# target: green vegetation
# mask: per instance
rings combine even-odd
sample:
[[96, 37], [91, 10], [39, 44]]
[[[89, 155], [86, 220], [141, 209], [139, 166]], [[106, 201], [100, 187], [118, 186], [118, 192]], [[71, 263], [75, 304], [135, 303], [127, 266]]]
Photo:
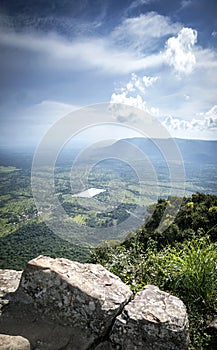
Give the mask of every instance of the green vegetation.
[[23, 226], [13, 233], [4, 237], [0, 241], [0, 268], [2, 269], [6, 268], [20, 270], [24, 269], [27, 262], [39, 255], [46, 255], [54, 258], [58, 257], [62, 257], [77, 261], [84, 262], [89, 258], [89, 247], [82, 247], [71, 243], [53, 234], [51, 230], [43, 223], [41, 223], [34, 221]]
[[120, 244], [107, 242], [98, 246], [92, 253], [91, 262], [100, 263], [112, 272], [116, 274], [136, 292], [140, 290], [147, 284], [152, 284], [179, 297], [185, 302], [189, 314], [191, 337], [191, 349], [198, 350], [206, 349], [215, 350], [216, 340], [208, 331], [207, 324], [217, 311], [217, 212], [214, 208], [217, 204], [217, 196], [197, 193], [188, 198], [184, 198], [179, 212], [172, 224], [162, 233], [158, 231], [158, 226], [165, 208], [169, 200], [160, 199], [150, 220], [134, 234], [129, 235], [128, 239]]

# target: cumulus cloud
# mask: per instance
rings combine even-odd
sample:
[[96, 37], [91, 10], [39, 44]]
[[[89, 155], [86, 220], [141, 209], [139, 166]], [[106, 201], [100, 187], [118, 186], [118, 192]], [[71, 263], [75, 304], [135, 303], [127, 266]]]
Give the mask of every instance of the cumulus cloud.
[[216, 130], [217, 130], [217, 105], [213, 106], [205, 115], [205, 121], [207, 128], [213, 130], [211, 129]]
[[172, 116], [168, 116], [163, 120], [162, 124], [166, 127], [171, 131], [172, 130], [181, 130], [192, 129], [192, 125], [191, 122], [183, 120], [179, 119], [181, 118], [176, 118]]
[[153, 85], [153, 83], [157, 81], [158, 79], [157, 75], [156, 77], [143, 76], [142, 78], [143, 84], [144, 82], [145, 87], [149, 87]]
[[126, 91], [123, 92], [118, 94], [116, 93], [114, 93], [112, 94], [110, 102], [112, 103], [121, 104], [125, 104], [139, 109], [147, 111], [147, 108], [146, 103], [141, 96], [137, 94], [135, 97], [131, 96], [128, 96]]
[[134, 73], [133, 74], [132, 72], [130, 81], [126, 84], [126, 86], [121, 88], [121, 91], [133, 92], [138, 91], [142, 93], [143, 94], [145, 94], [145, 89], [153, 85], [158, 79], [158, 78], [156, 75], [155, 77], [149, 76], [144, 76], [140, 77]]
[[113, 103], [119, 103], [129, 105], [134, 107], [145, 111], [153, 115], [159, 115], [159, 111], [158, 108], [154, 107], [149, 107], [148, 108], [147, 103], [144, 99], [144, 96], [146, 92], [146, 89], [151, 87], [158, 79], [157, 75], [156, 77], [148, 76], [144, 76], [140, 77], [134, 73], [132, 73], [130, 81], [125, 86], [120, 89], [120, 92], [114, 93], [112, 94], [110, 102]]
[[196, 63], [196, 59], [193, 52], [193, 48], [197, 41], [197, 31], [190, 28], [182, 28], [180, 32], [178, 33], [177, 37], [172, 37], [167, 40], [166, 47], [165, 56], [167, 63], [175, 69], [179, 73], [183, 73], [187, 74], [191, 73]]
[[216, 135], [217, 131], [217, 105], [214, 105], [208, 112], [201, 114], [202, 119], [195, 119], [195, 118], [190, 121], [188, 121], [177, 118], [171, 116], [167, 116], [163, 121], [163, 125], [169, 129], [171, 131], [177, 131], [198, 132], [196, 131], [205, 132], [210, 132]]

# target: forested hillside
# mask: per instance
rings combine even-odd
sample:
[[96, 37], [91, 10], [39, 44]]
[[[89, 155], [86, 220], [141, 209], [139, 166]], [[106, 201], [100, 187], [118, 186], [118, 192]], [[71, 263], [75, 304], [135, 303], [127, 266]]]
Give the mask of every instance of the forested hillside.
[[62, 257], [82, 262], [85, 262], [89, 256], [89, 248], [73, 244], [72, 243], [62, 239], [58, 236], [52, 233], [52, 231], [43, 222], [33, 221], [35, 222], [27, 223], [19, 228], [14, 232], [0, 239], [0, 269], [8, 269], [23, 270], [25, 267], [28, 261], [40, 255], [50, 256], [54, 258], [58, 257]]
[[190, 320], [191, 340], [191, 349], [216, 349], [216, 336], [210, 333], [207, 326], [217, 312], [217, 197], [213, 195], [197, 193], [188, 198], [183, 198], [180, 210], [173, 223], [169, 213], [164, 221], [171, 220], [170, 226], [163, 232], [158, 231], [158, 226], [166, 206], [171, 203], [169, 199], [159, 199], [151, 219], [135, 233], [131, 233], [124, 242], [105, 242], [92, 252], [91, 262], [100, 263], [117, 275], [135, 292], [141, 290], [144, 285], [153, 284], [181, 298], [187, 306]]

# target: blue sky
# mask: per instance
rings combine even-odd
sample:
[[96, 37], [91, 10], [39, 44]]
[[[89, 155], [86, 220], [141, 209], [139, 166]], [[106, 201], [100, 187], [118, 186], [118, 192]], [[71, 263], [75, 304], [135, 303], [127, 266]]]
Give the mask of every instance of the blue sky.
[[217, 0], [122, 0], [86, 0], [82, 1], [64, 0], [15, 0], [0, 0], [0, 107], [1, 145], [11, 144], [24, 145], [37, 143], [55, 121], [77, 108], [103, 102], [121, 102], [143, 109], [156, 117], [169, 131], [172, 136], [184, 138], [217, 139]]

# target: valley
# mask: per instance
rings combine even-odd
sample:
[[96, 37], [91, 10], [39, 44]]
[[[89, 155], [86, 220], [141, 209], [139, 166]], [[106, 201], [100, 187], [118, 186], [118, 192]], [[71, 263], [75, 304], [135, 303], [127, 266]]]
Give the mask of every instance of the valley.
[[[106, 158], [107, 149], [100, 161], [96, 161], [94, 157], [82, 159], [72, 168], [72, 161], [77, 153], [64, 154], [56, 163], [53, 179], [54, 202], [51, 195], [46, 193], [49, 181], [45, 178], [50, 170], [38, 171], [38, 181], [39, 185], [38, 195], [41, 199], [41, 203], [35, 203], [32, 192], [31, 177], [32, 153], [26, 151], [20, 152], [1, 152], [0, 159], [1, 194], [0, 209], [1, 218], [0, 225], [0, 268], [22, 268], [28, 260], [36, 255], [49, 253], [54, 256], [59, 255], [73, 259], [85, 260], [92, 248], [105, 240], [122, 241], [130, 231], [135, 231], [138, 227], [146, 222], [150, 215], [146, 210], [152, 205], [156, 203], [159, 198], [166, 198], [176, 196], [189, 196], [196, 192], [217, 194], [217, 165], [214, 160], [206, 157], [201, 161], [184, 156], [184, 182], [181, 181], [178, 173], [180, 165], [173, 162], [174, 170], [177, 166], [177, 176], [171, 183], [170, 172], [167, 163], [157, 156], [149, 146], [149, 151], [152, 167], [138, 159], [127, 162], [116, 155], [120, 154], [117, 148], [118, 141], [113, 147], [115, 156]], [[58, 209], [62, 209], [64, 213], [60, 223]], [[59, 230], [57, 235], [51, 228], [55, 225]], [[18, 262], [13, 262], [13, 258], [16, 254]], [[212, 142], [209, 148], [217, 145]], [[198, 146], [193, 148], [198, 151]]]

